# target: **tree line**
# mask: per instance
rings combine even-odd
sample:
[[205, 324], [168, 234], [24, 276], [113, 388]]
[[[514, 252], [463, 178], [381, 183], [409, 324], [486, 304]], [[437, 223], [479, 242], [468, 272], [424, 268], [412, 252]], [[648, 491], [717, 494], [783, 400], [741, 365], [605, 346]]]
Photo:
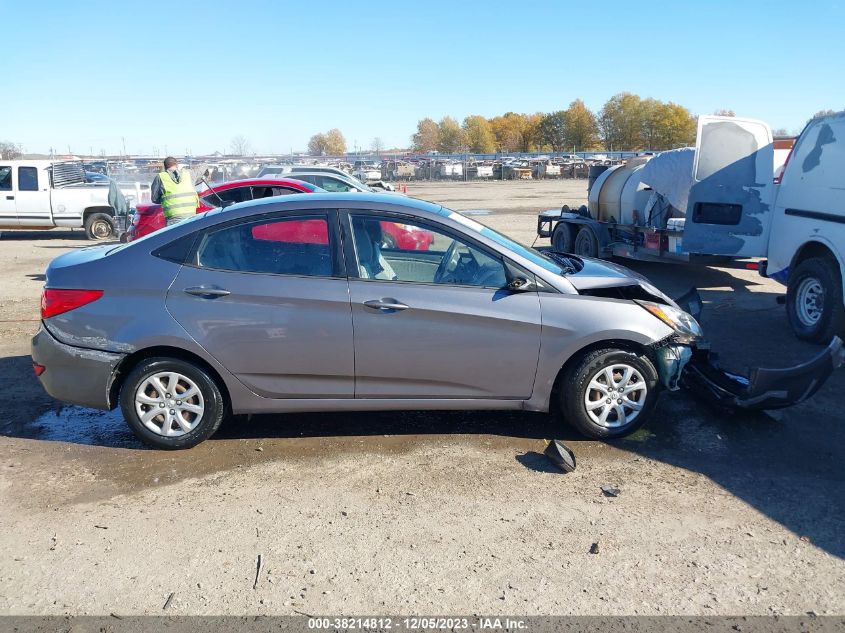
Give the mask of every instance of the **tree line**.
[[467, 116], [461, 124], [449, 115], [436, 122], [429, 118], [418, 121], [416, 133], [412, 137], [413, 150], [420, 152], [436, 151], [447, 153], [466, 151], [475, 153], [556, 151], [668, 149], [695, 143], [696, 119], [687, 108], [671, 102], [666, 103], [650, 98], [644, 99], [632, 93], [620, 93], [610, 98], [598, 112], [594, 113], [579, 99], [572, 101], [566, 109], [548, 113], [520, 113], [510, 112], [489, 119], [478, 115]]

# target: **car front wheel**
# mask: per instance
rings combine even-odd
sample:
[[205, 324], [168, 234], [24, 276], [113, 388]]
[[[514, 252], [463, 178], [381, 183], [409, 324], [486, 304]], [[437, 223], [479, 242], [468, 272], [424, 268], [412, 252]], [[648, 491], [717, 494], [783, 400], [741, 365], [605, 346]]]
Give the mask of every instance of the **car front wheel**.
[[574, 363], [563, 378], [561, 390], [561, 409], [566, 421], [587, 437], [595, 439], [607, 439], [628, 435], [645, 423], [653, 408], [658, 394], [658, 376], [655, 368], [647, 356], [624, 350], [611, 348], [596, 350], [588, 353]]
[[143, 361], [130, 372], [121, 388], [120, 403], [125, 420], [132, 431], [140, 440], [151, 447], [163, 449], [181, 449], [193, 447], [213, 435], [222, 423], [226, 409], [225, 401], [216, 383], [205, 370], [191, 363], [176, 359], [164, 358], [151, 358]]

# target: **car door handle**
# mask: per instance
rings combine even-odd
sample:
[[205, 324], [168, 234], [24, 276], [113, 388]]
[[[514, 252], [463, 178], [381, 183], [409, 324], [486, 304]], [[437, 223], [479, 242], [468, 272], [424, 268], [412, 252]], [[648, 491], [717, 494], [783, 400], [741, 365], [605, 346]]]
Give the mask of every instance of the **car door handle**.
[[210, 298], [226, 296], [231, 294], [230, 291], [217, 287], [197, 286], [199, 287], [191, 287], [184, 289], [184, 292], [191, 295]]
[[8, 200], [14, 200], [14, 196], [12, 195], [7, 195], [6, 198]]
[[391, 310], [394, 311], [401, 311], [409, 308], [409, 306], [394, 299], [390, 298], [384, 298], [382, 299], [377, 299], [365, 301], [364, 300], [363, 305], [369, 308], [385, 311]]

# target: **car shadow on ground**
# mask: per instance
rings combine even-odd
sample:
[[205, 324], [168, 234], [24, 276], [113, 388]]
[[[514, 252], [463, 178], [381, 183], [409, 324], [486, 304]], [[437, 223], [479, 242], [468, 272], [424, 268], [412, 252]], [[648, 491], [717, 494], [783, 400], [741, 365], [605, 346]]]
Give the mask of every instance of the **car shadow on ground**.
[[[845, 462], [842, 458], [845, 430], [840, 415], [806, 421], [800, 413], [772, 416], [765, 414], [733, 414], [711, 409], [683, 393], [663, 395], [649, 424], [628, 438], [607, 442], [614, 448], [706, 476], [726, 491], [831, 554], [845, 559]], [[390, 436], [392, 448], [404, 435], [412, 448], [415, 439], [439, 436], [443, 439], [457, 434], [485, 436], [496, 451], [513, 449], [514, 459], [537, 474], [559, 472], [540, 452], [543, 439], [562, 439], [573, 449], [580, 463], [592, 459], [607, 459], [594, 442], [584, 440], [552, 415], [501, 411], [463, 412], [416, 411], [392, 412], [318, 413], [251, 416], [238, 416], [224, 425], [210, 443], [225, 447], [225, 440], [258, 439], [323, 438], [368, 437], [367, 450], [388, 450], [383, 436]], [[62, 406], [46, 396], [34, 376], [29, 356], [17, 356], [0, 360], [0, 378], [14, 375], [18, 385], [14, 398], [9, 392], [0, 396], [0, 406], [5, 413], [0, 428], [2, 436], [93, 445], [106, 448], [143, 449], [124, 423], [119, 411], [105, 412], [71, 406]], [[26, 405], [20, 405], [20, 393], [31, 394]], [[191, 458], [180, 462], [192, 474]], [[536, 450], [525, 443], [525, 439], [537, 440]], [[614, 482], [624, 493], [626, 482]]]

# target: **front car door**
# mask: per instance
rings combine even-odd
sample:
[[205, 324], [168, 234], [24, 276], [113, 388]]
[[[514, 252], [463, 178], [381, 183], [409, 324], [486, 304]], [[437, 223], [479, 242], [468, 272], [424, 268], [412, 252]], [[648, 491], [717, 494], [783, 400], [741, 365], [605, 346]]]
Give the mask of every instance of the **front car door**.
[[[355, 398], [454, 399], [528, 399], [532, 394], [539, 353], [541, 324], [539, 298], [536, 292], [513, 293], [506, 290], [508, 275], [503, 257], [459, 232], [435, 222], [387, 212], [353, 210], [342, 215], [355, 341]], [[388, 224], [393, 235], [400, 231], [430, 233], [429, 247], [425, 250], [401, 248], [385, 239]]]
[[167, 296], [167, 309], [194, 339], [254, 393], [269, 398], [352, 398], [354, 386], [354, 358], [348, 286], [339, 252], [336, 213], [325, 211], [306, 211], [247, 218], [206, 229], [196, 239], [193, 255], [174, 280]]
[[15, 193], [13, 186], [13, 168], [11, 164], [4, 165], [0, 162], [0, 225], [7, 226], [16, 226], [18, 223], [16, 212]]
[[766, 255], [773, 214], [774, 182], [774, 152], [771, 130], [764, 122], [732, 117], [700, 116], [698, 123], [697, 141], [693, 170], [694, 182], [689, 195], [683, 237], [684, 249], [690, 253], [750, 257]]

